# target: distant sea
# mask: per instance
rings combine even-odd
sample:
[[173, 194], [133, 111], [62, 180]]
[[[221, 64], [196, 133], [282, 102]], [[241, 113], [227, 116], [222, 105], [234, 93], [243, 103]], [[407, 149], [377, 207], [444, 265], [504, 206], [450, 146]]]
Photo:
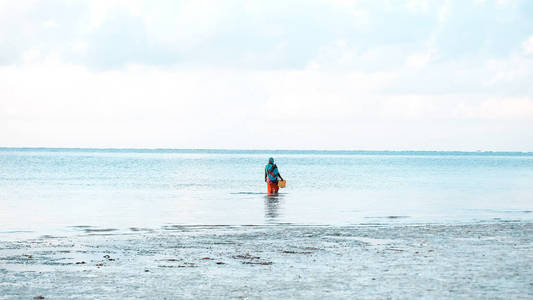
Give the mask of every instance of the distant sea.
[[[84, 226], [106, 229], [159, 228], [170, 225], [264, 225], [273, 224], [330, 225], [420, 223], [461, 223], [523, 221], [533, 221], [533, 153], [505, 152], [357, 151], [289, 151], [131, 149], [62, 149], [40, 148], [0, 148], [0, 235], [57, 232], [67, 233]], [[269, 157], [274, 157], [282, 175], [287, 181], [287, 187], [277, 196], [267, 197], [263, 169]]]

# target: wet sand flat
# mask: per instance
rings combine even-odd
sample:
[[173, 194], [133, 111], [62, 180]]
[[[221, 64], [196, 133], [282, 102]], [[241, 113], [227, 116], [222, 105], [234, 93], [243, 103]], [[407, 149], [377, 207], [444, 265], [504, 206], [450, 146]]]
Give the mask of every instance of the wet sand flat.
[[459, 225], [389, 225], [372, 224], [352, 226], [309, 226], [287, 225], [257, 226], [168, 226], [156, 230], [133, 228], [127, 231], [80, 229], [79, 235], [65, 236], [46, 236], [26, 240], [6, 239], [0, 240], [0, 299], [30, 299], [41, 296], [45, 299], [117, 299], [138, 298], [161, 299], [194, 298], [278, 299], [283, 298], [369, 298], [475, 298], [524, 299], [533, 297], [533, 222], [497, 222]]

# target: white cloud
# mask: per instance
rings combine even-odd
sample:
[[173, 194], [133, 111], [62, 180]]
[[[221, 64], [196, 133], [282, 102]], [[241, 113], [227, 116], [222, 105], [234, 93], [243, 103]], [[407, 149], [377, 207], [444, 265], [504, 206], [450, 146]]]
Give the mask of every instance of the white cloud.
[[461, 103], [457, 108], [456, 113], [458, 117], [467, 118], [493, 119], [498, 120], [504, 119], [515, 120], [524, 118], [529, 120], [531, 125], [533, 126], [533, 99], [525, 97], [519, 98], [511, 98], [491, 99], [485, 100], [480, 103], [476, 104]]
[[407, 57], [406, 62], [406, 64], [405, 62], [407, 68], [420, 69], [424, 67], [430, 62], [432, 55], [430, 51], [428, 51], [424, 53], [413, 54]]
[[59, 25], [55, 20], [49, 19], [42, 23], [42, 26], [47, 29], [51, 29], [59, 27]]
[[495, 86], [499, 85], [504, 89], [510, 89], [514, 86], [518, 86], [523, 89], [527, 89], [533, 85], [533, 58], [525, 56], [519, 53], [513, 53], [511, 56], [500, 59], [492, 59], [486, 62], [486, 72], [489, 78], [485, 83], [485, 86]]
[[[309, 69], [297, 71], [248, 71], [224, 69], [161, 69], [143, 66], [131, 66], [121, 71], [91, 72], [83, 67], [65, 64], [53, 59], [48, 59], [43, 62], [14, 67], [0, 67], [0, 145], [7, 146], [146, 147], [221, 148], [271, 148], [274, 140], [278, 148], [381, 149], [403, 147], [418, 149], [427, 143], [425, 138], [411, 128], [415, 123], [426, 130], [437, 129], [440, 123], [452, 120], [497, 120], [506, 122], [519, 120], [531, 124], [533, 113], [533, 101], [529, 98], [487, 98], [484, 94], [446, 95], [418, 94], [392, 95], [386, 92], [387, 87], [398, 78], [398, 74], [354, 72], [332, 72]], [[468, 144], [469, 137], [457, 130], [453, 141], [444, 140], [454, 144]], [[476, 144], [475, 148], [495, 149], [488, 141], [485, 145]], [[425, 146], [435, 149], [450, 146], [446, 143]], [[410, 139], [410, 147], [399, 136]], [[505, 129], [512, 132], [518, 129], [511, 126]], [[471, 130], [482, 129], [482, 123]]]
[[42, 52], [38, 49], [32, 49], [25, 51], [23, 54], [23, 60], [26, 64], [31, 63], [32, 63], [41, 59], [42, 58], [41, 53]]
[[[360, 0], [325, 0], [324, 2], [346, 11], [350, 17], [350, 25], [356, 28], [364, 28], [368, 27], [371, 23], [372, 19], [368, 10], [364, 8], [364, 7]], [[388, 5], [387, 3], [382, 3], [384, 7]]]
[[135, 16], [143, 16], [145, 8], [145, 2], [140, 0], [92, 0], [85, 3], [88, 5], [89, 11], [89, 15], [88, 30], [94, 30], [100, 27], [105, 21], [111, 11], [120, 9], [125, 10], [129, 13]]
[[495, 2], [496, 6], [500, 7], [505, 8], [509, 6], [514, 6], [518, 3], [517, 2], [516, 0], [495, 0]]
[[451, 5], [451, 1], [447, 0], [442, 4], [442, 5], [439, 10], [439, 14], [438, 15], [440, 24], [441, 23], [443, 23], [448, 20], [448, 19], [450, 15]]
[[232, 5], [226, 5], [221, 1], [197, 0], [199, 1], [187, 1], [180, 4], [169, 2], [169, 5], [147, 5], [140, 16], [143, 20], [146, 27], [147, 33], [155, 41], [167, 44], [176, 44], [186, 46], [195, 45], [215, 35], [224, 25], [224, 19], [229, 17]]
[[429, 1], [427, 0], [409, 0], [406, 2], [406, 6], [410, 11], [418, 13], [420, 12], [424, 12], [424, 13], [429, 11]]
[[523, 46], [524, 53], [528, 55], [533, 55], [533, 35], [531, 35], [527, 40], [523, 42], [522, 46]]
[[[468, 147], [490, 149], [533, 149], [533, 132], [528, 139], [518, 135], [532, 126], [533, 72], [533, 36], [523, 38], [523, 43], [511, 42], [499, 36], [490, 37], [508, 49], [495, 54], [484, 48], [476, 52], [470, 38], [464, 38], [468, 45], [457, 45], [457, 37], [483, 37], [485, 31], [473, 26], [459, 26], [469, 11], [457, 1], [435, 2], [431, 1], [385, 2], [341, 0], [308, 2], [309, 6], [294, 2], [156, 1], [96, 0], [85, 2], [65, 2], [65, 11], [39, 15], [46, 2], [0, 2], [0, 146], [73, 146], [100, 147], [271, 148], [274, 140], [278, 148], [362, 148], [366, 149]], [[474, 142], [471, 134], [485, 131], [496, 128], [500, 134]], [[477, 8], [493, 14], [494, 5], [484, 5]], [[505, 17], [515, 16], [516, 11], [496, 10]], [[508, 21], [509, 29], [525, 23]], [[427, 133], [438, 134], [428, 145]], [[481, 38], [476, 43], [491, 44]]]
[[72, 42], [71, 41], [70, 47], [73, 52], [82, 56], [86, 55], [88, 50], [88, 42], [85, 40], [83, 40], [79, 39], [81, 40], [76, 40]]
[[[380, 117], [386, 119], [416, 119], [431, 118], [438, 117], [434, 114], [443, 113], [447, 113], [438, 107], [440, 101], [436, 101], [435, 97], [430, 97], [423, 95], [400, 95], [398, 96], [390, 96], [384, 97], [384, 99], [380, 101]], [[442, 100], [442, 95], [439, 99]]]
[[333, 4], [334, 5], [339, 6], [345, 8], [355, 8], [359, 6], [360, 0], [326, 0], [326, 2], [329, 2]]

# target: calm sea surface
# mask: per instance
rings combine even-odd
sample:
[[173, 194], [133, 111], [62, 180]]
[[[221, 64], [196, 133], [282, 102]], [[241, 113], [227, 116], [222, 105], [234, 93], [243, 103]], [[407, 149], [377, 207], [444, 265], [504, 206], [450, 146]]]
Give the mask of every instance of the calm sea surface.
[[[243, 225], [276, 224], [280, 223], [337, 225], [379, 223], [450, 223], [519, 220], [533, 221], [533, 153], [390, 152], [268, 151], [169, 150], [23, 149], [2, 148], [0, 152], [0, 232], [4, 235], [23, 231], [34, 232], [68, 231], [83, 226], [106, 229], [157, 228], [176, 224]], [[274, 157], [282, 175], [287, 181], [287, 186], [277, 197], [267, 197], [263, 169], [270, 155]]]

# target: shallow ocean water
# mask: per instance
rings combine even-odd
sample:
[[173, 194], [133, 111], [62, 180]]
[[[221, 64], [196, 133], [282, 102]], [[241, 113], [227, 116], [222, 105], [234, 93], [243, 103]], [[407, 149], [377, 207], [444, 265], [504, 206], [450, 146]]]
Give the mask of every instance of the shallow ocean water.
[[[90, 226], [101, 229], [156, 228], [172, 225], [260, 225], [270, 224], [333, 225], [419, 223], [463, 223], [502, 220], [533, 220], [533, 153], [507, 153], [320, 151], [279, 151], [84, 149], [25, 149], [3, 148], [0, 152], [0, 229], [3, 237], [28, 233], [62, 233], [75, 232], [76, 226]], [[276, 198], [267, 196], [263, 175], [264, 164], [271, 155], [275, 158], [281, 172], [288, 184]]]
[[[377, 152], [168, 150], [24, 149], [0, 149], [0, 299], [29, 299], [40, 296], [50, 299], [118, 299], [139, 298], [162, 299], [222, 298], [249, 299], [324, 298], [332, 299], [421, 298], [488, 298], [492, 299], [529, 298], [533, 297], [533, 153]], [[266, 196], [262, 168], [270, 155], [274, 156], [288, 185], [278, 196]]]

